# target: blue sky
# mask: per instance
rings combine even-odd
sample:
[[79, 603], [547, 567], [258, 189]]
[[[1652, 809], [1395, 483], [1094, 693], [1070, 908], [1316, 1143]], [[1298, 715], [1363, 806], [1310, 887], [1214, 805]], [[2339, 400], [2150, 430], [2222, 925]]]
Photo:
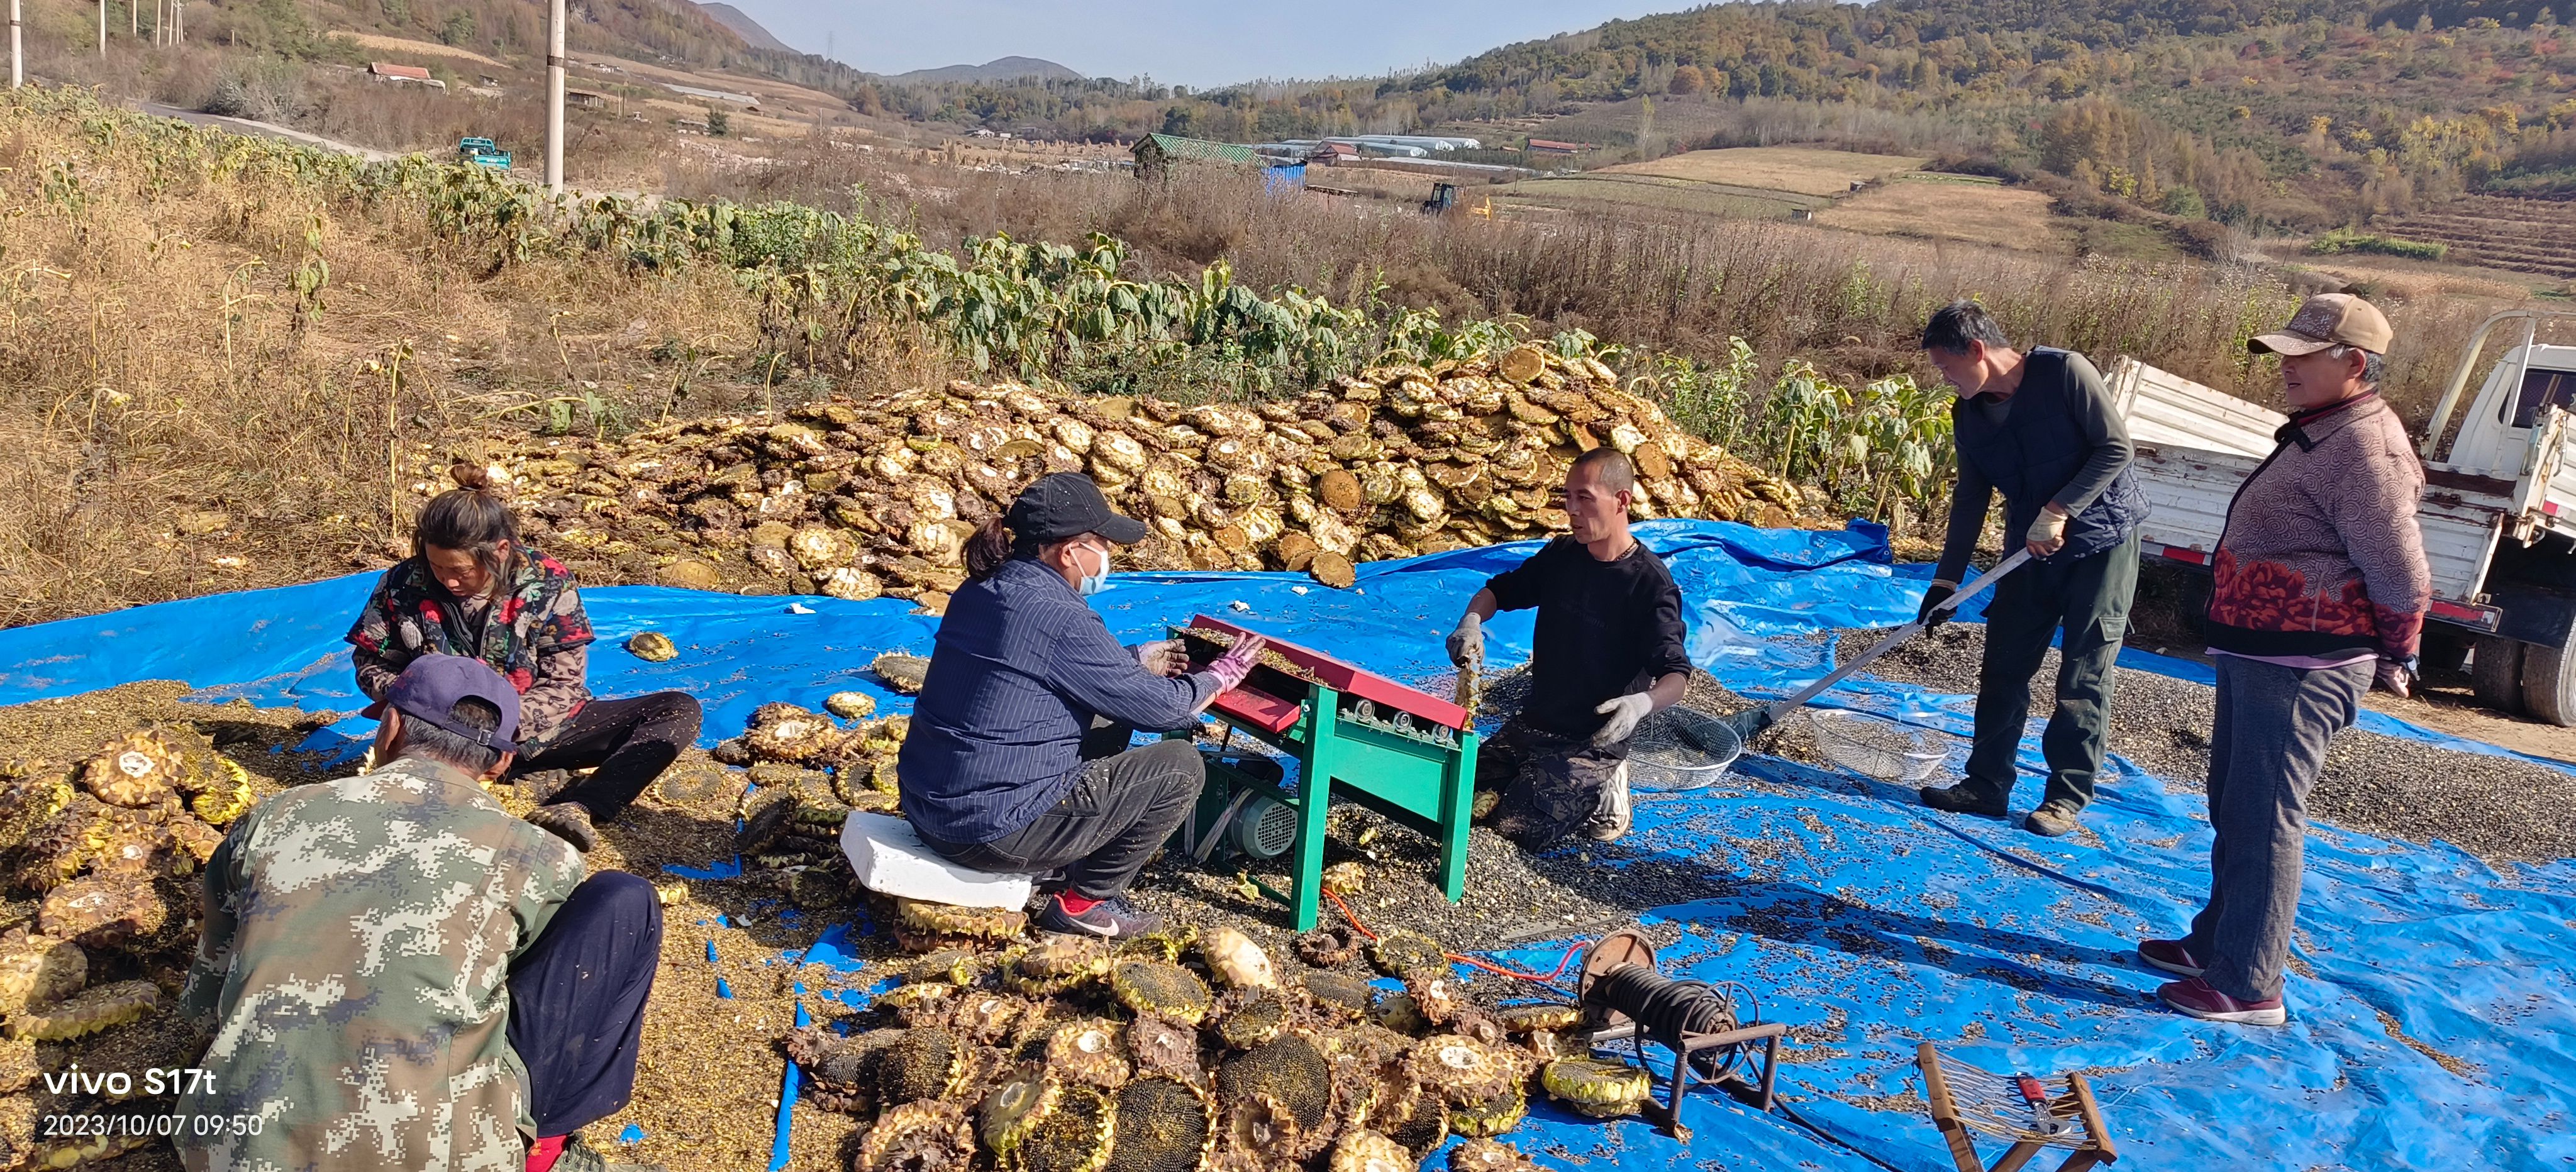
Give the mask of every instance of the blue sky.
[[1147, 73], [1159, 82], [1206, 86], [1263, 78], [1373, 76], [1430, 62], [1451, 62], [1497, 45], [1590, 27], [1605, 20], [1692, 7], [1692, 0], [1142, 0], [731, 0], [782, 39], [803, 51], [823, 53], [829, 36], [834, 57], [865, 70], [888, 73], [1018, 55], [1054, 60], [1088, 75], [1124, 78]]

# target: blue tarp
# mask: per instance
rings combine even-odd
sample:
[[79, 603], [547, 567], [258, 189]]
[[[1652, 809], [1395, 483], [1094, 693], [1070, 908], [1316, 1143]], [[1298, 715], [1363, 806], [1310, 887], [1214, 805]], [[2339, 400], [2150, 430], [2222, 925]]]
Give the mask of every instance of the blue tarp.
[[[1681, 901], [1639, 910], [1680, 929], [1667, 966], [1700, 979], [1743, 982], [1801, 1038], [1781, 1085], [1801, 1114], [1888, 1166], [1936, 1171], [1951, 1165], [1920, 1111], [1863, 1107], [1908, 1091], [1917, 1039], [1989, 1070], [2088, 1073], [2128, 1168], [2565, 1168], [2576, 1158], [2576, 865], [2494, 869], [2459, 851], [2313, 826], [2285, 1030], [2204, 1025], [2162, 1011], [2130, 950], [2139, 936], [2178, 934], [2206, 891], [2209, 834], [2202, 802], [2120, 762], [2087, 819], [2094, 841], [2038, 839], [2002, 822], [1931, 814], [1896, 787], [1762, 757], [1741, 767], [1773, 785], [1642, 800], [1634, 834], [1593, 854], [1602, 901], [1635, 905], [1619, 877], [1636, 868], [1682, 883]], [[357, 576], [284, 589], [204, 598], [0, 632], [0, 704], [159, 678], [184, 679], [209, 694], [338, 711], [356, 708], [341, 637], [369, 582]], [[896, 601], [754, 598], [627, 586], [586, 592], [604, 641], [591, 670], [602, 695], [686, 687], [709, 705], [708, 738], [739, 728], [756, 704], [873, 687], [863, 666], [882, 649], [927, 650], [935, 624]], [[1661, 522], [1639, 528], [1686, 591], [1695, 659], [1740, 692], [1779, 693], [1821, 673], [1830, 653], [1817, 635], [1834, 627], [1889, 625], [1910, 617], [1926, 568], [1889, 564], [1883, 533], [1762, 531], [1725, 523]], [[1196, 612], [1214, 613], [1406, 680], [1445, 673], [1440, 641], [1468, 593], [1530, 548], [1510, 545], [1362, 566], [1357, 588], [1336, 592], [1285, 574], [1123, 574], [1094, 602], [1123, 637], [1144, 638]], [[1870, 1162], [1793, 1124], [1702, 1093], [1686, 1109], [1695, 1138], [1680, 1145], [1638, 1121], [1591, 1124], [1541, 1104], [1514, 1139], [1549, 1163], [1660, 1169], [1866, 1169]], [[1964, 732], [1965, 701], [1863, 678], [1825, 701]], [[682, 656], [655, 666], [615, 648], [644, 628], [671, 634]], [[1488, 652], [1500, 664], [1527, 654], [1528, 615], [1495, 622]], [[2498, 751], [2382, 719], [2378, 730], [2462, 748]], [[2190, 676], [2197, 665], [2134, 654], [2123, 665]], [[1551, 967], [1561, 946], [1507, 955], [1525, 965]], [[2038, 774], [2036, 738], [2024, 745], [2024, 768]]]

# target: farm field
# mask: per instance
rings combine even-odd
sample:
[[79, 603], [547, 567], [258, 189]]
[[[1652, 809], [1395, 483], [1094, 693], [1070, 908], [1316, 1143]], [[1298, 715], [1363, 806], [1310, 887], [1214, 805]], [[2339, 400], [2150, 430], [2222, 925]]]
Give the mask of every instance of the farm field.
[[2027, 251], [2056, 251], [2062, 249], [2065, 233], [2051, 215], [2049, 197], [2037, 191], [2004, 187], [1998, 183], [1963, 177], [1906, 177], [1878, 185], [1838, 202], [1813, 217], [1820, 226], [1870, 234], [1965, 241]]
[[1880, 179], [1925, 167], [1928, 159], [1799, 147], [1754, 147], [1694, 151], [1642, 163], [1617, 165], [1586, 174], [1591, 176], [1620, 175], [1648, 176], [1735, 188], [1817, 197], [1838, 197], [1848, 192], [1853, 183]]
[[438, 57], [467, 61], [495, 69], [506, 68], [500, 61], [478, 52], [437, 42], [342, 30], [336, 30], [328, 34], [331, 39], [346, 42], [361, 48], [380, 53]]
[[2448, 244], [2452, 251], [2444, 259], [2454, 263], [2535, 273], [2552, 277], [2576, 279], [2576, 202], [2477, 194], [2373, 228], [2404, 239]]
[[1495, 194], [1506, 201], [1524, 201], [1557, 208], [1623, 206], [1690, 212], [1738, 218], [1787, 218], [1797, 211], [1812, 211], [1830, 204], [1824, 197], [1650, 175], [1586, 172], [1572, 175], [1524, 180], [1496, 189]]
[[[1343, 165], [1328, 167], [1308, 167], [1309, 185], [1350, 192], [1357, 195], [1417, 204], [1432, 197], [1437, 183], [1447, 178], [1426, 173], [1374, 168], [1358, 165]], [[1479, 183], [1461, 181], [1461, 198], [1473, 202], [1502, 189]]]
[[[1972, 242], [2021, 251], [2063, 252], [2071, 245], [2070, 232], [2052, 216], [2047, 196], [1975, 177], [1919, 173], [1927, 159], [1801, 147], [1757, 147], [1696, 151], [1653, 161], [1525, 180], [1494, 189], [1500, 206], [1616, 214], [1619, 210], [1697, 213], [1732, 218], [1812, 218], [1818, 225], [1863, 234]], [[1869, 185], [1856, 194], [1850, 190], [1857, 183]]]

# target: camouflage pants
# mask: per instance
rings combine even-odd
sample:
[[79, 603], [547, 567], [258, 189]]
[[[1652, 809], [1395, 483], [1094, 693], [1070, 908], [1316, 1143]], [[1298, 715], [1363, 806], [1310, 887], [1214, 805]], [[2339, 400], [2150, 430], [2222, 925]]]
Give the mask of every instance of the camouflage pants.
[[1587, 738], [1568, 738], [1536, 729], [1514, 718], [1481, 745], [1477, 763], [1477, 788], [1497, 790], [1501, 797], [1492, 817], [1495, 830], [1527, 850], [1543, 850], [1581, 829], [1597, 810], [1603, 787], [1624, 761], [1628, 749], [1625, 743], [1605, 748], [1593, 746]]

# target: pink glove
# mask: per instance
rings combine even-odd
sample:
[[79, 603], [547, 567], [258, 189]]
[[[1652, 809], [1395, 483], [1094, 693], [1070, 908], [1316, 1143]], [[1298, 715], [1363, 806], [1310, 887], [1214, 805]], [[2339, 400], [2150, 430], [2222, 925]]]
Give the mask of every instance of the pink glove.
[[1240, 685], [1257, 663], [1259, 654], [1266, 642], [1258, 636], [1246, 636], [1238, 641], [1204, 670], [1220, 684], [1217, 690], [1219, 694], [1233, 690]]

